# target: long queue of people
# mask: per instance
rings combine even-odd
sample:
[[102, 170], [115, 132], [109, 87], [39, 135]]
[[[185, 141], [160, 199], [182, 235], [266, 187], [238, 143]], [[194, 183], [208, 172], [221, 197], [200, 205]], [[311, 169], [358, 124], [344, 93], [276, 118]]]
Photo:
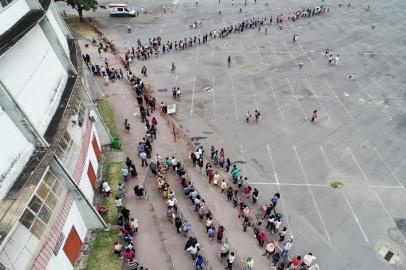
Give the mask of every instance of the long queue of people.
[[[269, 17], [245, 18], [239, 23], [226, 26], [215, 29], [201, 35], [186, 37], [182, 39], [171, 41], [162, 42], [161, 37], [158, 36], [151, 38], [146, 42], [142, 42], [138, 38], [136, 47], [132, 46], [125, 54], [125, 61], [129, 64], [136, 59], [139, 60], [147, 60], [154, 56], [157, 57], [162, 53], [163, 54], [180, 51], [208, 43], [208, 39], [225, 38], [232, 33], [241, 33], [249, 29], [256, 29], [260, 30], [267, 25], [272, 25], [273, 17]], [[293, 22], [301, 18], [307, 18], [313, 16], [323, 14], [330, 9], [324, 5], [320, 5], [313, 8], [304, 9], [289, 13], [285, 15], [281, 13], [276, 16], [276, 25], [282, 30], [283, 21], [286, 20]], [[267, 32], [267, 28], [265, 28], [265, 35]]]
[[[288, 231], [287, 227], [282, 225], [283, 221], [283, 214], [277, 211], [277, 204], [281, 197], [280, 193], [275, 193], [268, 204], [256, 206], [259, 196], [259, 190], [250, 186], [248, 178], [241, 175], [241, 170], [237, 165], [230, 162], [230, 159], [225, 157], [225, 152], [223, 148], [217, 149], [212, 145], [210, 149], [210, 160], [203, 166], [204, 149], [202, 145], [195, 150], [197, 151], [191, 153], [191, 160], [195, 168], [197, 163], [200, 168], [200, 173], [207, 175], [208, 183], [219, 189], [221, 194], [225, 194], [225, 199], [231, 203], [233, 207], [238, 209], [238, 216], [241, 221], [241, 228], [245, 233], [249, 227], [252, 227], [259, 246], [265, 248], [263, 256], [267, 256], [271, 261], [271, 265], [277, 270], [288, 269], [307, 269], [312, 270], [319, 269], [318, 265], [313, 263], [316, 258], [311, 252], [303, 256], [299, 255], [290, 258], [289, 253], [293, 245], [293, 237], [285, 239]], [[262, 213], [260, 218], [255, 208], [256, 208]], [[226, 174], [229, 173], [229, 178]]]

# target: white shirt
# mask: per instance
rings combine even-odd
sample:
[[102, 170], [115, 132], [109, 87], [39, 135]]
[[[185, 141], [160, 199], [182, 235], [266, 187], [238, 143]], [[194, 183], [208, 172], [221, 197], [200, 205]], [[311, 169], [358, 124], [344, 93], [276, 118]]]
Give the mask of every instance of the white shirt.
[[303, 261], [306, 266], [310, 266], [312, 263], [312, 261], [316, 259], [316, 257], [308, 254], [304, 256]]
[[212, 222], [212, 219], [207, 219], [205, 225], [206, 223], [206, 227], [207, 227], [211, 226]]
[[198, 250], [198, 248], [199, 244], [194, 245], [196, 246], [191, 246], [186, 250], [188, 251], [192, 254], [197, 254]]
[[230, 254], [228, 258], [229, 263], [233, 263], [233, 262], [235, 258], [235, 254], [234, 256]]
[[168, 206], [173, 207], [175, 204], [176, 203], [176, 199], [171, 199], [167, 201], [168, 205]]

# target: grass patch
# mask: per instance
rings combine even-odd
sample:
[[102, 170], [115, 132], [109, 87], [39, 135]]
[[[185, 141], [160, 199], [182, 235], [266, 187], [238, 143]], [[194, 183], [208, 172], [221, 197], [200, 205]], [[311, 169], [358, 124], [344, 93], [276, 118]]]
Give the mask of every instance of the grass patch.
[[104, 231], [98, 232], [88, 261], [85, 270], [108, 270], [121, 269], [122, 267], [123, 260], [118, 258], [113, 252], [113, 246], [115, 241], [119, 241], [119, 233], [118, 229], [113, 229], [110, 231]]
[[99, 101], [98, 100], [97, 107], [106, 125], [109, 130], [111, 135], [114, 137], [119, 136], [117, 127], [114, 115], [114, 112], [112, 108], [106, 99], [103, 99]]
[[342, 182], [335, 180], [337, 181], [334, 181], [330, 182], [330, 186], [335, 189], [343, 187], [344, 184]]
[[[111, 223], [113, 225], [117, 225], [118, 217], [122, 214], [117, 212], [114, 201], [115, 201], [115, 197], [120, 195], [117, 190], [118, 182], [124, 184], [123, 177], [121, 173], [122, 163], [120, 162], [113, 162], [108, 165], [107, 172], [107, 180], [112, 190], [111, 196], [103, 199], [102, 204], [107, 207], [108, 211], [104, 217], [107, 223]], [[125, 198], [122, 198], [123, 202], [123, 205], [125, 205]]]

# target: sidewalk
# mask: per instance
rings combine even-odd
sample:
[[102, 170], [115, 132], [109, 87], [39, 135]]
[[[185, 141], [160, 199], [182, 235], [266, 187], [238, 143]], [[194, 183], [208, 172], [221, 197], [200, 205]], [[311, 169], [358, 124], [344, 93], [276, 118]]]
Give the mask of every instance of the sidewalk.
[[[138, 174], [137, 178], [131, 178], [126, 185], [127, 194], [126, 207], [131, 211], [129, 216], [139, 220], [139, 230], [135, 238], [135, 243], [136, 257], [141, 265], [150, 269], [173, 269], [171, 261], [168, 255], [169, 250], [175, 265], [175, 269], [193, 269], [193, 263], [188, 253], [183, 250], [186, 241], [174, 233], [174, 225], [166, 226], [166, 211], [164, 210], [166, 206], [162, 199], [153, 200], [154, 191], [150, 191], [151, 199], [154, 203], [155, 213], [151, 210], [151, 205], [148, 200], [140, 200], [136, 199], [133, 190], [134, 185], [142, 185], [146, 174], [147, 169], [141, 167], [140, 159], [137, 154], [136, 144], [143, 138], [145, 131], [145, 127], [135, 115], [138, 111], [136, 96], [125, 78], [105, 86], [102, 77], [95, 77], [96, 81], [112, 107], [113, 107], [123, 150], [126, 156], [130, 158], [135, 164]], [[157, 140], [153, 144], [153, 154], [158, 153], [163, 156], [176, 152], [180, 152], [182, 148], [182, 144], [173, 144], [173, 137], [167, 129], [165, 122], [159, 115], [159, 113], [154, 113], [158, 121]], [[105, 53], [99, 56], [96, 48], [92, 46], [85, 48], [83, 44], [88, 42], [79, 41], [83, 53], [88, 53], [91, 57], [91, 61], [104, 66], [104, 58], [107, 58], [111, 67], [122, 67], [117, 58], [111, 54]], [[122, 124], [126, 117], [129, 121], [132, 127], [130, 133], [126, 133]], [[163, 230], [163, 238], [167, 240], [168, 250], [167, 251], [160, 235], [161, 230]], [[162, 228], [160, 227], [158, 222], [162, 223]], [[159, 219], [155, 221], [154, 215]], [[118, 187], [110, 187], [115, 190]]]

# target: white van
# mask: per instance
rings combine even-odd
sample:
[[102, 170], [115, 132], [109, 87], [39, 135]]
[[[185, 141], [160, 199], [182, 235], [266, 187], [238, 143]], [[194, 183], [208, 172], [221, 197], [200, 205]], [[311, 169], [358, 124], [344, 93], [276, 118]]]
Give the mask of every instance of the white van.
[[132, 16], [132, 17], [136, 16], [136, 11], [133, 9], [128, 7], [128, 4], [109, 4], [109, 12], [110, 16], [114, 17], [115, 16], [119, 17], [120, 16]]

